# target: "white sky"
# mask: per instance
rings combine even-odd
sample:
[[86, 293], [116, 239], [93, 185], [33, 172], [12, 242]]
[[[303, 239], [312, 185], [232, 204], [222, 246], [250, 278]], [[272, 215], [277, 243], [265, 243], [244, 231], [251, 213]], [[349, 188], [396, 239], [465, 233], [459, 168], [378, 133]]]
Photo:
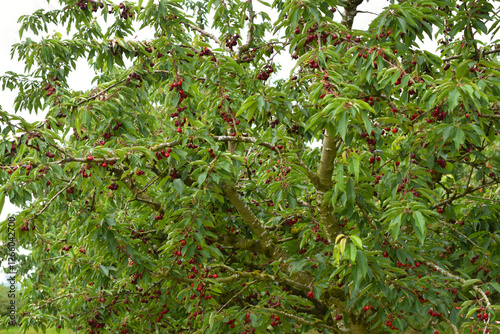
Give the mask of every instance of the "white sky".
[[[3, 6], [2, 11], [2, 18], [0, 21], [0, 46], [0, 75], [4, 74], [6, 71], [23, 72], [23, 65], [10, 57], [10, 50], [12, 45], [20, 41], [18, 32], [20, 26], [17, 22], [18, 18], [22, 15], [31, 13], [38, 9], [43, 8], [47, 10], [58, 8], [58, 4], [54, 1], [49, 4], [43, 0], [24, 0], [16, 2], [14, 1], [9, 2], [8, 6]], [[90, 84], [93, 74], [88, 68], [85, 61], [81, 61], [78, 66], [77, 71], [70, 76], [69, 81], [72, 88], [76, 90], [81, 90], [91, 88]], [[372, 0], [361, 5], [357, 10], [378, 13], [390, 2], [385, 0]], [[8, 91], [0, 91], [0, 105], [5, 111], [13, 112], [13, 102], [15, 97], [15, 93]], [[354, 29], [366, 29], [375, 15], [361, 13], [355, 18], [354, 25]], [[5, 205], [0, 215], [0, 221], [5, 220], [9, 214], [15, 214], [18, 209], [9, 202], [6, 197]], [[44, 112], [38, 115], [30, 114], [25, 111], [19, 114], [29, 121], [39, 121], [44, 119]], [[255, 0], [255, 11], [264, 11], [268, 12], [273, 20], [277, 19], [277, 15], [269, 12], [268, 8], [261, 5]], [[285, 65], [289, 58], [283, 57], [281, 62], [278, 56], [276, 61], [282, 64], [285, 75], [289, 73], [292, 64]], [[434, 50], [435, 44], [425, 42], [423, 47], [428, 50]], [[0, 273], [0, 282], [4, 281], [3, 274]], [[340, 17], [337, 12], [337, 17], [340, 22]], [[55, 32], [49, 30], [49, 34]], [[29, 35], [25, 33], [24, 38]], [[64, 30], [59, 31], [64, 34]]]

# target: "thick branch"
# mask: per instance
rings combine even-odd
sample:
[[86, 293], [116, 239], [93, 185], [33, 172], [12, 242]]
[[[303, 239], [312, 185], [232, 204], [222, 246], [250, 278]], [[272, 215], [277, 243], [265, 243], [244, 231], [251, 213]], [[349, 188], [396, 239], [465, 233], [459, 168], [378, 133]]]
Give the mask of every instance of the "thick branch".
[[269, 233], [238, 193], [235, 188], [227, 184], [222, 184], [222, 189], [225, 195], [233, 205], [258, 238], [261, 245], [269, 257], [280, 262], [284, 262], [289, 257], [279, 246], [275, 244]]
[[334, 162], [337, 152], [337, 139], [331, 136], [325, 131], [322, 154], [318, 174], [320, 184], [317, 188], [317, 200], [320, 206], [319, 209], [320, 216], [323, 228], [329, 242], [332, 243], [341, 231], [338, 220], [334, 215], [332, 206], [328, 203], [324, 203], [324, 194], [333, 187], [332, 177], [334, 166]]
[[232, 247], [236, 249], [243, 250], [248, 250], [254, 252], [260, 253], [264, 253], [266, 251], [259, 242], [255, 240], [240, 238], [236, 236], [231, 234], [232, 235], [222, 235], [218, 236], [217, 242], [223, 245]]
[[345, 7], [344, 16], [342, 20], [342, 24], [348, 29], [352, 29], [353, 22], [354, 18], [358, 12], [357, 7], [364, 1], [362, 0], [349, 0], [345, 1]]

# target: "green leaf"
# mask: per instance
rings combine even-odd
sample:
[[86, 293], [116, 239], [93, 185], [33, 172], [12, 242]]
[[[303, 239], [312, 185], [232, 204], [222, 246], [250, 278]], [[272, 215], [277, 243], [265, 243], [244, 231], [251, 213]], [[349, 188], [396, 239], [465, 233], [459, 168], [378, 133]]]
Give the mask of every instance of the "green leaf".
[[479, 279], [470, 279], [466, 281], [462, 284], [462, 287], [466, 287], [472, 285], [476, 283], [481, 282], [481, 280]]
[[353, 244], [349, 244], [348, 246], [349, 250], [348, 251], [349, 259], [350, 259], [352, 263], [354, 263], [356, 259], [356, 246]]
[[465, 136], [464, 132], [460, 127], [456, 132], [455, 136], [454, 136], [453, 140], [455, 144], [455, 148], [458, 149], [459, 149], [461, 145], [465, 142]]
[[365, 254], [362, 250], [357, 250], [357, 267], [359, 270], [361, 274], [361, 277], [365, 277], [367, 273], [368, 269], [368, 262], [367, 258]]
[[454, 109], [459, 103], [459, 99], [460, 95], [459, 91], [456, 86], [449, 94], [449, 101], [448, 110], [450, 111]]
[[199, 175], [198, 178], [198, 185], [199, 185], [203, 184], [206, 179], [208, 174], [207, 173], [203, 173]]
[[495, 282], [490, 282], [489, 284], [492, 286], [500, 293], [500, 284], [499, 284]]
[[397, 240], [399, 236], [401, 223], [402, 214], [399, 214], [389, 225], [389, 229], [390, 229], [393, 236], [394, 240]]
[[357, 183], [359, 179], [360, 157], [354, 152], [352, 152], [350, 156], [350, 163], [355, 179]]
[[415, 222], [415, 226], [417, 227], [419, 233], [417, 233], [417, 236], [421, 236], [419, 238], [422, 244], [423, 243], [425, 238], [426, 233], [426, 229], [425, 222], [424, 218], [421, 212], [415, 211], [417, 212], [413, 212], [412, 216], [413, 216]]
[[345, 140], [345, 136], [347, 132], [348, 124], [348, 112], [346, 111], [344, 111], [338, 124], [337, 129], [338, 132], [341, 136], [343, 140]]
[[356, 195], [354, 187], [354, 183], [352, 179], [350, 178], [347, 183], [346, 193], [347, 199], [350, 203], [354, 203], [356, 198]]
[[174, 187], [177, 192], [180, 195], [182, 195], [184, 191], [185, 186], [183, 181], [180, 179], [175, 179], [173, 182]]
[[5, 201], [5, 192], [2, 192], [0, 195], [0, 215], [2, 212]]
[[457, 79], [460, 79], [465, 76], [465, 74], [469, 72], [469, 65], [468, 65], [470, 60], [468, 59], [466, 59], [459, 64], [456, 69], [456, 75]]
[[349, 237], [355, 245], [361, 249], [363, 248], [362, 242], [360, 238], [356, 235], [350, 235]]
[[109, 277], [109, 272], [108, 268], [102, 265], [100, 265], [100, 268], [102, 272], [103, 272], [105, 276]]

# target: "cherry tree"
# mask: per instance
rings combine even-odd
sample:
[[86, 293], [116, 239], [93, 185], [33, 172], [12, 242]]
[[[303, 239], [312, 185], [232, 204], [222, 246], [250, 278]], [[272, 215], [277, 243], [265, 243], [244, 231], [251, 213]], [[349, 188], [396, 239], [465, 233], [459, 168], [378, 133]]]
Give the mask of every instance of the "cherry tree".
[[[12, 47], [12, 54], [25, 64], [25, 73], [6, 72], [1, 78], [3, 88], [19, 91], [13, 109], [0, 111], [2, 138], [0, 142], [0, 196], [23, 208], [16, 216], [17, 244], [32, 251], [18, 266], [24, 292], [16, 320], [21, 329], [69, 328], [86, 333], [297, 333], [429, 333], [494, 332], [499, 301], [500, 249], [500, 158], [498, 151], [500, 76], [496, 36], [500, 20], [492, 0], [394, 0], [375, 12], [367, 30], [352, 29], [362, 0], [273, 0], [146, 1], [114, 3], [107, 0], [59, 0], [60, 9], [35, 12], [20, 18], [21, 34], [32, 32], [37, 38], [26, 38]], [[93, 90], [73, 90], [67, 79], [84, 59], [95, 73]], [[45, 114], [45, 122], [30, 122], [14, 114], [21, 110]], [[424, 38], [430, 38], [437, 51], [433, 53], [420, 48]], [[6, 239], [8, 222], [3, 222], [2, 235]], [[258, 12], [257, 1], [268, 9]], [[274, 22], [267, 13], [279, 13]]]

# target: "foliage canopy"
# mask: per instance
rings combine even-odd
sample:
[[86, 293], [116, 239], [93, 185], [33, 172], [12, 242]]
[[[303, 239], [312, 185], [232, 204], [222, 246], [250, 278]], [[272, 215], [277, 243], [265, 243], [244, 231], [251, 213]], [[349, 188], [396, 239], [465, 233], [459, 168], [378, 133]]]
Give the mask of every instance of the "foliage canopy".
[[[95, 333], [304, 333], [313, 328], [324, 333], [387, 333], [411, 330], [417, 333], [448, 333], [493, 331], [500, 287], [497, 281], [500, 273], [500, 158], [498, 152], [500, 73], [496, 41], [480, 42], [477, 35], [495, 36], [500, 21], [492, 1], [418, 0], [393, 1], [376, 15], [366, 31], [351, 29], [361, 0], [276, 0], [267, 6], [280, 15], [274, 23], [266, 12], [254, 11], [254, 0], [144, 1], [116, 4], [102, 0], [60, 0], [61, 9], [23, 15], [21, 33], [32, 31], [38, 38], [26, 38], [11, 49], [26, 66], [25, 74], [8, 72], [1, 77], [3, 89], [19, 89], [14, 111], [1, 111], [0, 173], [1, 195], [23, 208], [16, 219], [19, 245], [33, 250], [20, 267], [24, 289], [19, 317], [21, 328], [59, 326]], [[67, 80], [81, 58], [95, 70], [94, 90], [73, 91]], [[288, 54], [293, 70], [284, 80], [273, 77], [283, 64], [275, 62], [277, 54]], [[20, 110], [46, 113], [45, 123], [30, 123], [13, 113]], [[438, 55], [422, 50], [418, 44], [426, 35], [438, 43]], [[46, 36], [51, 23], [69, 33]], [[139, 24], [149, 37], [143, 40], [134, 39]]]

